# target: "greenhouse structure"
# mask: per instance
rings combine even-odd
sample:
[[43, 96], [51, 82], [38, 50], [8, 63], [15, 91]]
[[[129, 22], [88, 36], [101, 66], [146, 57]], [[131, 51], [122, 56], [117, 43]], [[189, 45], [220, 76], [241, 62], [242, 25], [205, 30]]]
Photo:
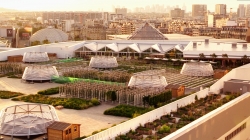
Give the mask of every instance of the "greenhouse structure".
[[0, 128], [0, 133], [5, 135], [16, 136], [27, 136], [29, 139], [29, 136], [47, 133], [47, 127], [55, 121], [59, 121], [59, 120], [54, 107], [50, 105], [40, 104], [22, 104], [20, 105], [10, 106], [1, 110], [0, 115], [0, 121], [1, 119]]

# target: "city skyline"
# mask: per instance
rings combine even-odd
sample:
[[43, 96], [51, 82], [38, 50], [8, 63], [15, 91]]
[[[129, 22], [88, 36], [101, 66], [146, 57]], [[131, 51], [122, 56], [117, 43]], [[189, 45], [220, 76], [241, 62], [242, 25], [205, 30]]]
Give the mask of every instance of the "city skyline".
[[235, 13], [236, 12], [239, 4], [250, 4], [250, 1], [239, 1], [235, 0], [225, 3], [225, 1], [221, 0], [210, 0], [208, 4], [206, 0], [202, 2], [199, 0], [193, 0], [188, 2], [184, 0], [180, 0], [172, 1], [169, 3], [165, 0], [154, 0], [156, 1], [148, 0], [137, 0], [135, 4], [135, 0], [119, 0], [121, 1], [115, 0], [110, 0], [106, 1], [101, 5], [99, 4], [103, 1], [101, 0], [93, 0], [89, 1], [85, 0], [67, 0], [63, 1], [59, 0], [55, 0], [51, 1], [47, 0], [40, 1], [36, 0], [24, 0], [20, 1], [22, 2], [21, 4], [19, 0], [16, 0], [6, 1], [0, 0], [1, 4], [1, 6], [0, 7], [5, 8], [18, 10], [31, 11], [101, 11], [114, 12], [113, 10], [118, 7], [123, 8], [123, 7], [128, 9], [134, 12], [135, 7], [143, 7], [155, 5], [163, 6], [167, 7], [168, 6], [175, 7], [178, 5], [181, 9], [185, 4], [186, 8], [187, 13], [188, 12], [192, 11], [192, 4], [207, 4], [208, 10], [214, 12], [215, 10], [215, 5], [218, 4], [226, 4], [227, 6], [227, 12], [229, 12], [230, 8], [234, 8], [232, 9]]

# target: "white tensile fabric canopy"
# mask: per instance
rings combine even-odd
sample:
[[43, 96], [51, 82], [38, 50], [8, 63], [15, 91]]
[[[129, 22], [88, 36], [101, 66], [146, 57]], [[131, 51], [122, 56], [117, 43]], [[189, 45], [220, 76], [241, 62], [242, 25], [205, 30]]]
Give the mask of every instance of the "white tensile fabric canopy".
[[96, 57], [91, 57], [90, 64], [89, 62], [89, 67], [94, 68], [111, 68], [118, 67], [118, 65], [116, 57], [104, 56], [94, 56]]
[[154, 70], [151, 70], [147, 71], [136, 73], [131, 77], [129, 82], [128, 85], [130, 87], [148, 88], [153, 87], [157, 87], [161, 88], [167, 86], [167, 82], [165, 77], [161, 74], [165, 71], [163, 70], [157, 70], [159, 71]]
[[187, 63], [184, 63], [184, 64], [180, 73], [184, 75], [191, 76], [212, 76], [214, 73], [213, 69], [211, 64], [207, 63], [199, 62], [191, 62]]
[[22, 78], [24, 80], [40, 81], [51, 80], [52, 77], [55, 76], [59, 76], [58, 71], [57, 71], [55, 66], [46, 66], [39, 65], [35, 66], [29, 66], [25, 68]]
[[47, 52], [25, 52], [23, 56], [23, 62], [44, 62], [49, 61], [49, 58]]

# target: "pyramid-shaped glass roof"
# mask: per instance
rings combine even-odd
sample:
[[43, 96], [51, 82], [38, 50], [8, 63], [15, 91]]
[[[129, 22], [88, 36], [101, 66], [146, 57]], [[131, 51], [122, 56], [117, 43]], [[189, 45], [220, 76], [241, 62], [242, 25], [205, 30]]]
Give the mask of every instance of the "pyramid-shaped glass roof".
[[151, 25], [149, 23], [145, 23], [145, 25], [140, 29], [135, 32], [130, 36], [129, 35], [128, 40], [168, 40], [163, 34]]

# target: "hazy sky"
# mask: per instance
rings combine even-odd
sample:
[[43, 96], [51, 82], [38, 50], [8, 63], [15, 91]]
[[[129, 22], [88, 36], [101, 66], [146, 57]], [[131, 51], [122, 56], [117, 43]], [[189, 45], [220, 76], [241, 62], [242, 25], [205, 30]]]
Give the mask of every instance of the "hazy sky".
[[148, 5], [156, 5], [154, 4], [174, 6], [178, 5], [181, 9], [184, 3], [187, 7], [187, 11], [191, 11], [192, 4], [207, 4], [208, 6], [208, 10], [213, 11], [214, 11], [215, 7], [215, 4], [227, 4], [228, 10], [227, 9], [228, 12], [231, 7], [235, 12], [239, 4], [250, 4], [250, 0], [241, 0], [243, 1], [237, 0], [0, 0], [0, 7], [7, 8], [22, 10], [41, 11], [86, 11], [90, 10], [95, 11], [99, 10], [108, 11], [112, 11], [114, 6], [115, 7], [125, 7], [129, 9], [134, 10], [135, 7], [144, 7]]

